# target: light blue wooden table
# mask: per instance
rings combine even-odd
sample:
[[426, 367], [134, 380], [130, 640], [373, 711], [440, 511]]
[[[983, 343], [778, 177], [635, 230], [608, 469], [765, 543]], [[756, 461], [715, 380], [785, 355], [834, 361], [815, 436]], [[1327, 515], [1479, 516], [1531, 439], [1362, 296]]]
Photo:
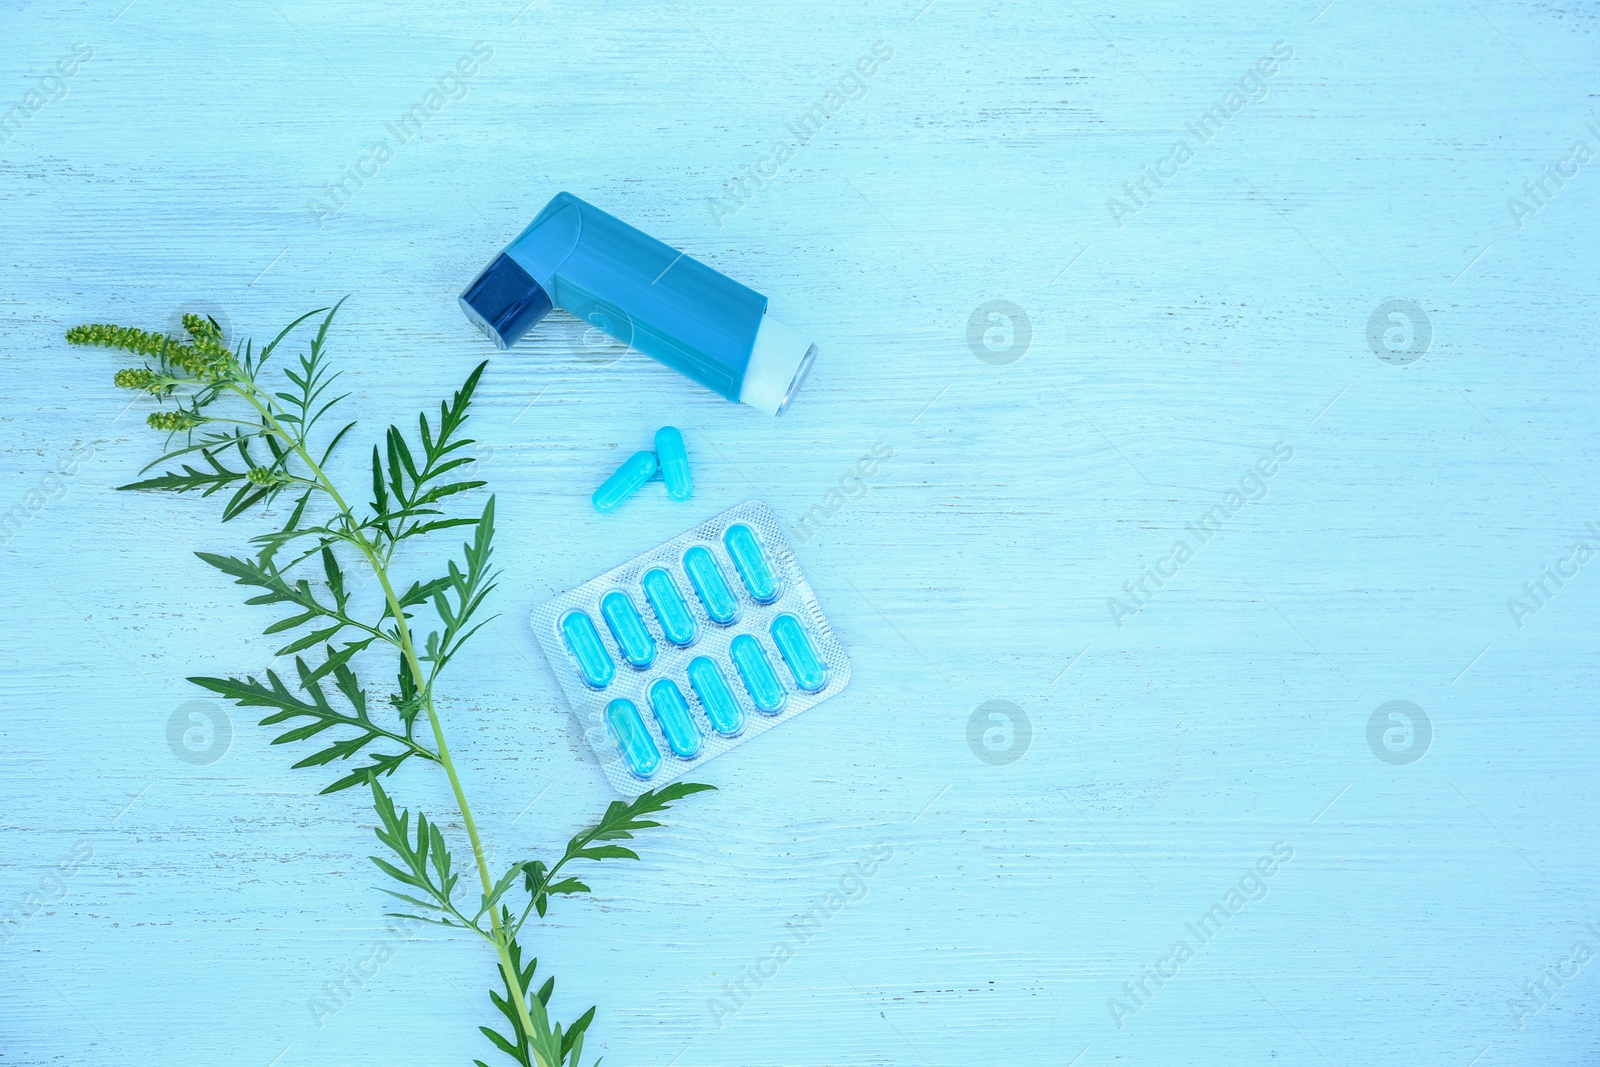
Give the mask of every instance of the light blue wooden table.
[[[0, 210], [5, 642], [0, 740], [0, 1061], [9, 1064], [443, 1064], [488, 1058], [490, 954], [464, 939], [387, 934], [365, 798], [324, 798], [245, 711], [202, 703], [185, 676], [258, 670], [271, 655], [262, 615], [191, 551], [238, 551], [252, 528], [218, 525], [212, 501], [115, 493], [160, 446], [108, 380], [117, 357], [62, 344], [67, 326], [97, 320], [165, 328], [183, 308], [211, 311], [238, 336], [266, 337], [298, 313], [351, 296], [332, 336], [365, 435], [435, 402], [490, 354], [476, 421], [481, 467], [500, 499], [501, 616], [455, 671], [444, 712], [487, 835], [503, 857], [550, 853], [610, 799], [525, 623], [528, 607], [743, 499], [761, 498], [800, 529], [798, 554], [855, 663], [850, 690], [699, 774], [714, 785], [641, 841], [642, 862], [593, 871], [594, 897], [561, 900], [532, 940], [561, 1018], [600, 1005], [589, 1048], [611, 1067], [1000, 1063], [1574, 1065], [1600, 1056], [1595, 741], [1600, 494], [1596, 489], [1596, 6], [1471, 0], [1112, 4], [918, 0], [907, 3], [394, 3], [353, 10], [295, 0], [8, 3], [0, 10]], [[757, 288], [823, 347], [814, 376], [787, 417], [768, 421], [554, 316], [513, 353], [493, 354], [454, 306], [463, 283], [559, 189], [570, 189]], [[685, 429], [698, 483], [692, 504], [650, 493], [601, 518], [586, 494], [664, 421]], [[793, 920], [844, 887], [849, 898], [748, 996], [731, 1005], [724, 984], [763, 969]], [[420, 767], [394, 784], [411, 804], [444, 813], [445, 783]], [[876, 848], [884, 856], [858, 889], [846, 872]], [[873, 448], [893, 452], [870, 479], [850, 475]]]

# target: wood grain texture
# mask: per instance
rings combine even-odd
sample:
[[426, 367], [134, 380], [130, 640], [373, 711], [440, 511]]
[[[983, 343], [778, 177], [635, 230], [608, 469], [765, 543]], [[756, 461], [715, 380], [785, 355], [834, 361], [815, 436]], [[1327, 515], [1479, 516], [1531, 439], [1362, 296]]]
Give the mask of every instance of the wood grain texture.
[[[324, 797], [242, 712], [225, 756], [202, 766], [177, 759], [166, 732], [194, 674], [257, 670], [271, 655], [260, 615], [190, 553], [237, 550], [247, 533], [201, 501], [117, 494], [159, 444], [109, 383], [115, 359], [62, 343], [67, 326], [92, 320], [161, 327], [198, 305], [255, 338], [349, 293], [333, 342], [366, 432], [434, 403], [490, 354], [474, 426], [499, 504], [500, 617], [456, 667], [443, 710], [487, 837], [505, 859], [555, 849], [609, 799], [524, 621], [528, 607], [742, 500], [759, 497], [792, 522], [822, 503], [878, 441], [895, 453], [797, 552], [855, 666], [848, 692], [705, 768], [721, 792], [693, 798], [640, 848], [644, 862], [594, 872], [594, 897], [559, 901], [532, 942], [563, 1018], [599, 1003], [590, 1049], [612, 1067], [1012, 1063], [1573, 1065], [1600, 1056], [1600, 963], [1554, 984], [1543, 971], [1600, 942], [1593, 717], [1600, 562], [1579, 568], [1519, 628], [1506, 604], [1583, 539], [1600, 549], [1595, 431], [1596, 162], [1555, 184], [1540, 169], [1599, 146], [1594, 5], [1480, 0], [1265, 4], [939, 1], [786, 4], [400, 1], [356, 9], [294, 0], [0, 3], [3, 116], [82, 41], [94, 55], [0, 145], [0, 502], [6, 521], [0, 763], [0, 915], [26, 913], [0, 949], [0, 1062], [8, 1064], [440, 1064], [485, 1057], [492, 962], [480, 944], [385, 934], [367, 809], [357, 796]], [[512, 353], [493, 355], [454, 306], [462, 284], [559, 189], [569, 189], [760, 290], [823, 346], [815, 374], [783, 420], [764, 420], [555, 315]], [[665, 421], [683, 428], [695, 468], [692, 504], [647, 493], [609, 517], [587, 507], [593, 485]], [[309, 207], [480, 40], [494, 51], [466, 86], [325, 220]], [[894, 53], [736, 213], [710, 205], [879, 41]], [[712, 1004], [879, 844], [893, 855], [733, 1014]], [[1422, 707], [1433, 729], [1425, 759], [1395, 766], [1368, 748], [1368, 718], [1391, 699]], [[1392, 298], [1417, 302], [1432, 332], [1424, 358], [1401, 367], [1369, 345], [1369, 317]], [[978, 759], [968, 723], [996, 699], [1025, 712], [1032, 738], [1014, 763]], [[1294, 853], [1205, 944], [1186, 932], [1279, 842]], [[1185, 132], [1281, 43], [1293, 53], [1203, 144]], [[1015, 362], [983, 347], [978, 308], [999, 299], [1023, 308], [1031, 340]], [[1205, 542], [1190, 530], [1281, 441], [1294, 453]], [[320, 1027], [308, 1003], [383, 942], [394, 956]], [[1119, 623], [1109, 606], [1184, 538], [1194, 553]], [[396, 781], [407, 802], [443, 814], [446, 783], [418, 767]], [[1182, 939], [1194, 955], [1137, 1001], [1123, 990]], [[1192, 155], [1130, 205], [1127, 191], [1189, 135]], [[1548, 184], [1521, 226], [1506, 202], [1530, 179]]]

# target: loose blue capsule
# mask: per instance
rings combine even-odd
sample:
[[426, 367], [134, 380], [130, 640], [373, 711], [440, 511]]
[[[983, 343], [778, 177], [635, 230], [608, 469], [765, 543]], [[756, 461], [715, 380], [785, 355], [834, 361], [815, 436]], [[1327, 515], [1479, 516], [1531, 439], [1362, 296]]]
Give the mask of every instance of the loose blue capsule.
[[592, 495], [593, 506], [600, 512], [611, 512], [625, 499], [654, 476], [657, 466], [656, 456], [650, 451], [638, 451], [628, 458]]
[[656, 646], [643, 621], [627, 594], [620, 591], [614, 591], [606, 595], [601, 602], [601, 611], [615, 640], [625, 659], [634, 667], [641, 668], [649, 666], [655, 658]]
[[774, 642], [788, 666], [797, 686], [803, 690], [814, 692], [823, 688], [826, 683], [826, 666], [820, 659], [807, 634], [797, 618], [789, 613], [776, 617], [771, 626], [771, 634]]
[[695, 637], [696, 623], [671, 575], [663, 569], [657, 568], [646, 573], [643, 578], [642, 585], [666, 639], [673, 644], [682, 647], [691, 644]]
[[734, 621], [738, 613], [737, 601], [729, 588], [715, 559], [706, 547], [698, 545], [690, 548], [685, 554], [683, 564], [709, 617], [720, 625]]
[[771, 666], [764, 651], [756, 638], [748, 634], [740, 634], [731, 642], [731, 655], [756, 708], [766, 714], [776, 714], [786, 701], [786, 692]]
[[638, 778], [647, 779], [655, 773], [660, 763], [659, 750], [644, 724], [633, 701], [625, 699], [617, 699], [610, 702], [606, 711], [606, 719], [631, 772]]
[[591, 619], [582, 611], [572, 611], [562, 618], [560, 626], [565, 642], [577, 662], [582, 679], [591, 688], [602, 689], [610, 683], [614, 676], [614, 665]]
[[655, 437], [655, 449], [669, 496], [675, 500], [686, 500], [692, 497], [692, 479], [683, 438], [679, 430], [671, 426], [664, 426], [657, 431]]
[[734, 736], [741, 730], [743, 723], [743, 712], [724, 678], [720, 669], [713, 660], [702, 656], [691, 661], [687, 669], [688, 678], [712, 727], [722, 736]]
[[746, 524], [736, 524], [729, 527], [724, 538], [726, 547], [751, 597], [759, 603], [769, 603], [778, 596], [777, 582], [755, 534]]
[[650, 688], [650, 702], [663, 735], [672, 751], [677, 755], [686, 759], [694, 757], [701, 748], [701, 733], [690, 714], [688, 702], [674, 682], [668, 679], [659, 679]]

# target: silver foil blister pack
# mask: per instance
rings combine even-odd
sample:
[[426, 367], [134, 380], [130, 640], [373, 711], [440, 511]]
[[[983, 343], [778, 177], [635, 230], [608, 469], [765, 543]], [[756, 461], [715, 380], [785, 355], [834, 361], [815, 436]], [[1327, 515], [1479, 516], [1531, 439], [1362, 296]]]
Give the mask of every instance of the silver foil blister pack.
[[530, 616], [534, 633], [611, 785], [628, 797], [668, 782], [842, 691], [850, 677], [850, 661], [823, 614], [773, 511], [760, 501], [747, 501], [539, 606]]

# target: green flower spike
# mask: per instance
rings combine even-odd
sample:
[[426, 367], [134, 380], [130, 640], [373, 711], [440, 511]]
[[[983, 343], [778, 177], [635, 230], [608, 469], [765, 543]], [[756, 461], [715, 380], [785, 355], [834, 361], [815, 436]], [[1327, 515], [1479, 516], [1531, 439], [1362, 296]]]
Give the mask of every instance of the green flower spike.
[[189, 334], [194, 349], [212, 369], [220, 370], [226, 367], [232, 360], [232, 353], [222, 344], [220, 326], [212, 319], [190, 313], [184, 315], [182, 319], [185, 330]]
[[161, 393], [166, 389], [159, 376], [147, 368], [130, 368], [117, 371], [113, 382], [118, 387], [154, 393]]
[[122, 349], [142, 355], [171, 360], [184, 346], [165, 336], [134, 328], [95, 324], [73, 327], [67, 331], [66, 339], [70, 344], [91, 345]]
[[209, 383], [226, 379], [235, 361], [232, 353], [221, 344], [219, 328], [209, 320], [193, 315], [185, 315], [185, 327], [194, 340], [194, 344], [185, 344], [163, 335], [134, 328], [96, 324], [73, 327], [67, 331], [67, 341], [72, 344], [101, 346], [120, 349], [160, 359], [165, 367]]
[[155, 429], [171, 432], [178, 432], [190, 430], [207, 421], [204, 417], [188, 411], [158, 411], [150, 414], [147, 419], [148, 425]]
[[262, 467], [255, 467], [246, 472], [246, 477], [249, 482], [258, 486], [272, 486], [286, 484], [291, 480], [286, 472]]

